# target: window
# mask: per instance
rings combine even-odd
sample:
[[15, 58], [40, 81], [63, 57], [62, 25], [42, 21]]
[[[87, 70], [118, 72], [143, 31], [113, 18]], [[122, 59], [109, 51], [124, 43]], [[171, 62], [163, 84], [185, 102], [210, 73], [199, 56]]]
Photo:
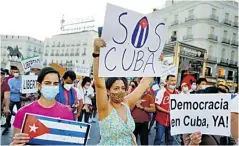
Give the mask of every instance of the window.
[[217, 10], [214, 8], [212, 8], [212, 15], [216, 15]]
[[233, 71], [228, 71], [228, 77], [232, 77], [227, 79], [230, 79], [232, 80], [233, 75]]
[[211, 76], [212, 75], [212, 71], [211, 67], [206, 67], [206, 74], [207, 76]]
[[221, 58], [224, 58], [226, 51], [225, 53], [225, 48], [223, 48], [221, 52]]
[[84, 54], [86, 54], [86, 48], [84, 48]]
[[177, 21], [178, 19], [178, 14], [174, 16], [174, 20]]
[[76, 63], [78, 63], [78, 60], [76, 60]]
[[210, 34], [214, 34], [215, 29], [216, 28], [212, 27], [210, 29]]
[[192, 16], [194, 11], [192, 8], [190, 11], [189, 9], [189, 16]]
[[234, 60], [235, 51], [232, 51], [231, 54], [231, 60]]
[[225, 13], [225, 19], [227, 19], [228, 21], [229, 17], [229, 13]]
[[208, 54], [211, 55], [213, 54], [213, 46], [211, 46], [213, 45], [209, 46]]
[[227, 33], [229, 33], [225, 30], [224, 29], [223, 36], [225, 38], [227, 38]]
[[238, 22], [238, 16], [235, 16], [234, 18], [234, 22]]
[[192, 34], [192, 27], [188, 27], [187, 30], [187, 34]]
[[233, 33], [233, 40], [237, 40], [237, 34], [235, 33]]
[[83, 60], [82, 64], [85, 64], [85, 60]]

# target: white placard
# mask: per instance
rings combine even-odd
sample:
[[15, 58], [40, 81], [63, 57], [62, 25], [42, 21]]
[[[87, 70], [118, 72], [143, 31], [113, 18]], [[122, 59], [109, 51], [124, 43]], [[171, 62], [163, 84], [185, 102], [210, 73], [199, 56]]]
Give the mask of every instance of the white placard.
[[171, 135], [183, 134], [192, 133], [199, 131], [203, 134], [214, 135], [231, 136], [230, 129], [230, 106], [231, 94], [202, 94], [178, 95], [174, 95], [170, 95], [170, 115], [171, 131]]
[[100, 61], [99, 76], [102, 77], [142, 77], [147, 77], [160, 76], [160, 67], [156, 65], [158, 61], [158, 58], [163, 49], [165, 43], [166, 35], [168, 28], [164, 21], [160, 18], [154, 13], [149, 14], [145, 15], [128, 10], [123, 8], [108, 4], [107, 6], [104, 25], [102, 34], [102, 38], [106, 41], [106, 48], [101, 49], [100, 56]]
[[31, 69], [32, 64], [37, 63], [41, 64], [40, 63], [40, 57], [38, 56], [30, 58], [29, 58], [21, 61], [21, 63], [23, 67], [25, 73], [29, 72]]
[[89, 76], [90, 75], [90, 71], [91, 71], [90, 65], [86, 64], [84, 64], [76, 63], [75, 66], [75, 73], [78, 75], [85, 76]]
[[37, 88], [36, 84], [37, 78], [39, 76], [33, 75], [23, 75], [22, 78], [21, 93], [35, 93], [37, 92]]

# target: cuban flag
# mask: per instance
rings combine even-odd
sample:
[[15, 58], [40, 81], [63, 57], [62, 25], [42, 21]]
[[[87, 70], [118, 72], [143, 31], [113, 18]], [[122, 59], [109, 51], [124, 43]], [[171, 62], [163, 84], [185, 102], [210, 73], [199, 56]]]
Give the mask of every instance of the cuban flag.
[[47, 145], [85, 145], [87, 142], [87, 140], [90, 128], [90, 125], [85, 123], [75, 122], [77, 121], [64, 120], [57, 118], [48, 117], [39, 115], [31, 114], [26, 114], [22, 128], [22, 133], [28, 133], [30, 138], [30, 140], [28, 144]]
[[143, 17], [143, 18], [139, 20], [139, 21], [136, 25], [132, 35], [131, 41], [132, 45], [136, 48], [141, 48], [145, 43], [147, 39], [149, 31], [149, 24], [147, 18], [148, 17]]

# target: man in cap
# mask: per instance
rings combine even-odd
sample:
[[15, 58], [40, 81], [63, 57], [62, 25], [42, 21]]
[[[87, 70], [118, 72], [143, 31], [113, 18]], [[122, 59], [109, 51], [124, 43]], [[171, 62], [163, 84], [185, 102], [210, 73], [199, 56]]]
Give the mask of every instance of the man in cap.
[[42, 69], [42, 65], [39, 63], [35, 63], [33, 64], [32, 64], [30, 73], [28, 74], [33, 75], [38, 75], [38, 74], [41, 70]]

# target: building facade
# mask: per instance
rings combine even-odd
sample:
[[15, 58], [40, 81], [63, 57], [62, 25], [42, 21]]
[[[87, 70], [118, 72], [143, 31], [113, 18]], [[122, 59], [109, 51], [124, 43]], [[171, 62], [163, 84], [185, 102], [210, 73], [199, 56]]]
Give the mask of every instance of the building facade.
[[90, 31], [84, 31], [78, 32], [68, 33], [57, 35], [52, 36], [52, 38], [49, 38], [45, 39], [44, 53], [43, 64], [44, 66], [48, 66], [53, 62], [65, 67], [68, 69], [74, 69], [75, 62], [76, 63], [88, 64], [91, 66], [93, 63], [92, 55], [93, 51], [93, 42], [95, 38], [97, 38], [98, 34], [97, 32], [93, 30], [88, 30]]
[[1, 36], [0, 40], [1, 52], [1, 67], [3, 68], [7, 67], [8, 62], [9, 64], [9, 57], [8, 59], [9, 50], [6, 48], [10, 47], [14, 49], [17, 47], [22, 55], [23, 55], [23, 58], [27, 58], [35, 56], [40, 56], [40, 57], [42, 61], [43, 56], [44, 42], [41, 41], [31, 37], [25, 36], [6, 35], [0, 35]]
[[166, 7], [162, 9], [156, 9], [155, 14], [164, 19], [169, 27], [167, 43], [171, 42], [176, 41], [184, 42], [207, 50], [207, 67], [206, 76], [210, 81], [215, 82], [221, 81], [226, 82], [229, 84], [232, 82], [237, 82], [236, 77], [238, 69], [238, 3], [233, 1], [176, 1], [178, 2], [170, 1], [166, 1]]

